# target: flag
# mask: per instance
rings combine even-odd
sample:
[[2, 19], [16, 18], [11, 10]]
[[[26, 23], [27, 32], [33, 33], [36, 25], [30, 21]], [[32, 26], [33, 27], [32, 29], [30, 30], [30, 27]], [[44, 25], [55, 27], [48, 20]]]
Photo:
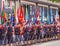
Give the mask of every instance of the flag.
[[25, 17], [28, 22], [30, 19], [30, 6], [27, 6], [26, 9], [26, 17]]
[[17, 12], [17, 8], [14, 8], [14, 14], [16, 21], [16, 23], [18, 23], [18, 19]]
[[14, 9], [11, 9], [10, 14], [10, 19], [13, 27], [15, 24], [15, 17], [13, 13], [14, 13]]
[[4, 10], [4, 0], [2, 0], [2, 10]]
[[36, 6], [36, 12], [37, 24], [39, 24], [41, 20], [40, 21], [41, 17], [40, 19], [41, 14], [40, 10], [42, 10]]
[[33, 23], [35, 24], [37, 20], [36, 15], [36, 10], [34, 6], [32, 7], [33, 13]]
[[30, 6], [28, 6], [28, 21], [30, 27]]
[[22, 6], [19, 10], [19, 17], [18, 15], [19, 22], [23, 22], [24, 20], [24, 8]]
[[6, 22], [7, 16], [6, 12], [4, 12], [4, 24]]
[[18, 10], [17, 11], [18, 16], [17, 14], [18, 17], [18, 23], [19, 21], [21, 28], [23, 26], [24, 16], [24, 7], [21, 6], [21, 8], [20, 6]]
[[2, 24], [6, 22], [7, 15], [6, 17], [6, 12], [2, 11], [2, 15], [0, 17], [0, 24]]
[[15, 24], [15, 16], [13, 15], [12, 14], [10, 18], [12, 25], [13, 27]]
[[37, 5], [36, 7], [36, 16], [37, 20], [39, 16], [39, 11]]
[[20, 22], [19, 17], [20, 19], [19, 15], [20, 17], [20, 8], [21, 10], [19, 0], [18, 1], [17, 3], [16, 1], [16, 7], [15, 11], [16, 15], [15, 14], [16, 22], [17, 23], [19, 23]]
[[10, 0], [10, 6], [12, 9], [12, 0]]
[[53, 21], [52, 9], [51, 7], [50, 12], [50, 23], [52, 23], [53, 25], [54, 19]]
[[2, 11], [2, 20], [1, 21], [3, 25], [4, 22], [4, 11]]
[[42, 26], [44, 23], [44, 6], [42, 9]]
[[26, 13], [25, 18], [27, 22], [28, 20], [28, 9], [26, 5]]
[[1, 24], [2, 17], [0, 13], [0, 15], [0, 26], [2, 23]]
[[14, 14], [16, 17], [16, 8], [14, 8]]

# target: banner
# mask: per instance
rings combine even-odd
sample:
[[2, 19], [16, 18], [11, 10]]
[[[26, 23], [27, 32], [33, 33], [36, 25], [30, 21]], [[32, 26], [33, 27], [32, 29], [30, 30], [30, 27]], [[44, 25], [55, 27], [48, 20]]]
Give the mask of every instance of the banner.
[[27, 5], [26, 8], [26, 14], [25, 19], [28, 21], [30, 21], [30, 6]]
[[32, 7], [33, 13], [33, 22], [35, 25], [37, 21], [36, 14], [36, 10], [34, 6]]
[[17, 14], [18, 14], [18, 18], [19, 22], [23, 22], [24, 20], [24, 8], [22, 7], [20, 8], [19, 9], [19, 10]]

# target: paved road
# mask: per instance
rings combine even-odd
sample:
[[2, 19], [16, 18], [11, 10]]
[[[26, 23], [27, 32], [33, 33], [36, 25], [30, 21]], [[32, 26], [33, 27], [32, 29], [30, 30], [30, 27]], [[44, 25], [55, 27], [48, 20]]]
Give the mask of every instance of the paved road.
[[40, 43], [32, 45], [30, 46], [60, 46], [60, 40], [55, 40], [57, 41], [53, 41], [42, 43]]
[[[26, 45], [29, 46], [60, 46], [60, 40], [54, 40], [56, 41], [52, 41], [41, 43], [34, 44], [32, 45]], [[11, 45], [13, 46], [17, 46], [15, 42], [14, 44]], [[3, 46], [9, 46], [7, 45], [9, 44], [5, 45]]]

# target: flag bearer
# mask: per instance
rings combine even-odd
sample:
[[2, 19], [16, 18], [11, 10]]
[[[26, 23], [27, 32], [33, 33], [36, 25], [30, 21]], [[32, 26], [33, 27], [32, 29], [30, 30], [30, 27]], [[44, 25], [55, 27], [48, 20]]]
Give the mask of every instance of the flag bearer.
[[57, 37], [57, 32], [58, 34], [57, 30], [58, 31], [55, 23], [53, 26], [54, 35], [56, 39]]
[[20, 27], [20, 40], [22, 45], [24, 45], [24, 31], [23, 27]]
[[19, 42], [20, 40], [20, 30], [19, 23], [16, 25], [15, 26], [14, 30], [15, 28], [15, 38], [16, 42]]
[[0, 46], [2, 43], [2, 30], [3, 28], [2, 27], [4, 26], [0, 25]]
[[7, 28], [5, 23], [3, 24], [2, 35], [2, 44], [6, 43], [7, 35]]
[[13, 24], [9, 23], [8, 31], [7, 32], [8, 42], [9, 46], [11, 46], [12, 38], [12, 31], [13, 33], [12, 25]]

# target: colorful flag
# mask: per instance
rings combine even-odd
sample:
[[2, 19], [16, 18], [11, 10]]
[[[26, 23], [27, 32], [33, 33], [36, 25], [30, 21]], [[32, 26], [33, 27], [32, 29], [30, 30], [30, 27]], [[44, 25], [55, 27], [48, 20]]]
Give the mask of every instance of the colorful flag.
[[2, 0], [2, 10], [4, 10], [4, 0]]
[[12, 0], [10, 0], [10, 6], [12, 9]]
[[16, 23], [18, 23], [18, 19], [17, 12], [17, 8], [14, 8], [14, 14], [16, 21]]
[[15, 19], [14, 15], [11, 15], [10, 19], [12, 24], [13, 27], [15, 24]]
[[52, 9], [51, 7], [50, 12], [50, 23], [52, 23], [53, 25], [54, 19], [53, 21]]
[[32, 8], [34, 17], [33, 15], [33, 23], [35, 24], [37, 21], [36, 14], [36, 10], [34, 6]]
[[21, 6], [17, 11], [18, 16], [17, 14], [18, 18], [18, 22], [20, 23], [20, 27], [24, 26], [23, 25], [24, 19], [24, 7]]
[[28, 6], [28, 14], [27, 18], [28, 16], [28, 22], [30, 27], [30, 6]]
[[27, 22], [28, 20], [28, 9], [26, 5], [26, 13], [25, 18]]
[[41, 20], [43, 26], [44, 23], [44, 7], [41, 7], [41, 11], [42, 15], [41, 13]]
[[0, 15], [0, 26], [2, 23], [1, 24], [2, 17], [0, 13]]
[[2, 24], [6, 22], [6, 18], [7, 18], [6, 14], [3, 10], [2, 12], [2, 15], [0, 15], [0, 24]]
[[16, 17], [16, 8], [14, 8], [14, 14]]
[[39, 16], [39, 11], [37, 5], [36, 7], [36, 18], [40, 17]]
[[19, 10], [19, 14], [18, 12], [19, 15], [18, 16], [19, 22], [23, 22], [24, 20], [24, 8], [22, 6]]
[[26, 9], [26, 16], [25, 17], [28, 22], [30, 19], [30, 6], [27, 6]]
[[4, 15], [4, 11], [2, 11], [2, 20], [1, 21], [3, 25], [4, 22], [4, 17], [3, 19]]
[[7, 16], [6, 12], [4, 12], [4, 24], [6, 22]]

